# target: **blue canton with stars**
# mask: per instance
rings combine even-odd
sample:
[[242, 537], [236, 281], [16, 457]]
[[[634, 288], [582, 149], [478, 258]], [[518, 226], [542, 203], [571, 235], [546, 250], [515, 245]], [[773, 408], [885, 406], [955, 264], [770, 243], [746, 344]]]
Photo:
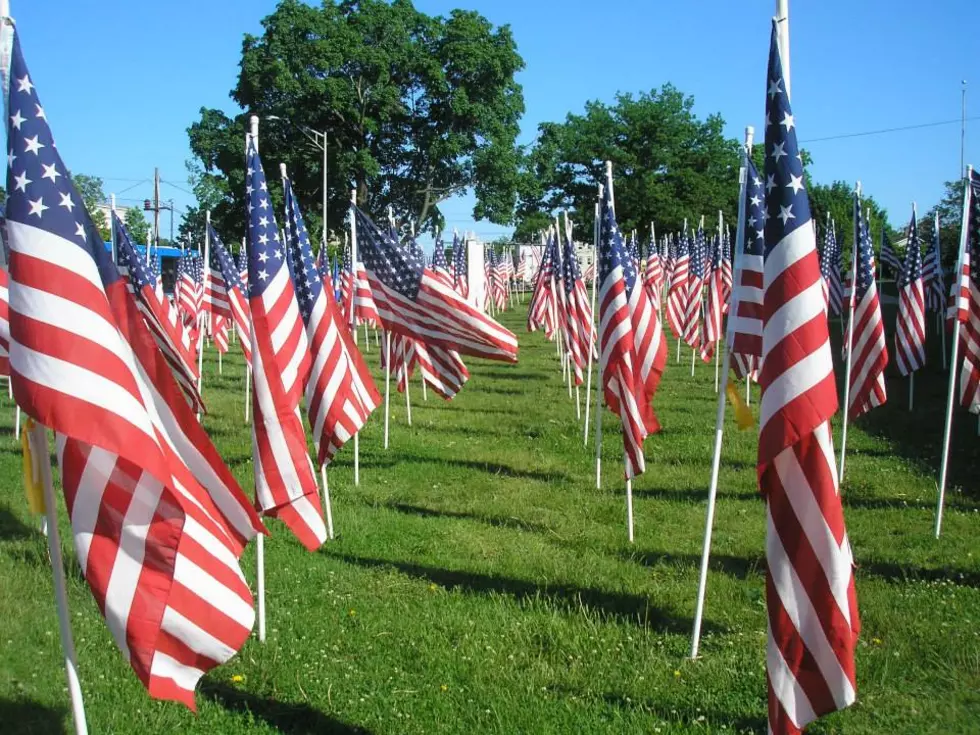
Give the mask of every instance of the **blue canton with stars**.
[[246, 181], [247, 209], [249, 217], [248, 242], [249, 270], [249, 289], [251, 297], [261, 296], [272, 281], [279, 273], [285, 262], [285, 252], [281, 242], [264, 171], [254, 142], [250, 139], [248, 144], [246, 160], [247, 164]]
[[762, 256], [764, 252], [766, 212], [764, 205], [764, 193], [763, 182], [751, 158], [747, 159], [746, 201], [745, 211], [744, 252], [749, 255]]
[[617, 225], [611, 198], [610, 186], [606, 185], [603, 192], [601, 219], [602, 225], [600, 244], [600, 282], [604, 283], [609, 274], [618, 267], [622, 268], [623, 279], [628, 299], [637, 281], [637, 273], [632, 256], [629, 252]]
[[765, 180], [767, 219], [765, 226], [766, 255], [788, 235], [801, 227], [810, 227], [811, 216], [809, 201], [803, 182], [804, 174], [790, 101], [787, 95], [781, 60], [778, 52], [776, 26], [774, 21], [772, 29], [768, 74], [765, 130]]
[[704, 279], [705, 271], [705, 265], [706, 245], [703, 227], [699, 225], [694, 241], [693, 248], [691, 249], [690, 262], [690, 270], [696, 277]]
[[712, 272], [718, 271], [720, 270], [723, 256], [723, 245], [719, 236], [715, 235], [713, 239]]
[[6, 216], [8, 221], [36, 227], [77, 245], [94, 259], [104, 285], [108, 285], [118, 280], [120, 275], [69, 177], [55, 145], [44, 112], [29, 74], [20, 46], [19, 33], [15, 32], [11, 56], [8, 123], [7, 127], [8, 155]]
[[897, 286], [900, 290], [911, 283], [922, 280], [922, 268], [921, 245], [919, 238], [915, 213], [913, 213], [908, 230], [908, 238], [906, 248], [906, 259], [897, 281]]
[[465, 276], [467, 273], [468, 265], [466, 257], [464, 244], [461, 238], [458, 237], [458, 233], [454, 233], [452, 251], [454, 270], [456, 277]]
[[436, 240], [432, 260], [432, 264], [433, 268], [440, 268], [444, 270], [448, 270], [448, 266], [445, 254], [445, 247], [441, 236]]
[[574, 293], [576, 281], [582, 278], [581, 270], [574, 252], [574, 244], [571, 236], [565, 239], [565, 249], [563, 263], [563, 276], [566, 292], [570, 296]]
[[213, 227], [209, 223], [208, 228], [210, 250], [211, 268], [219, 270], [225, 282], [226, 290], [237, 287], [244, 293], [244, 286], [237, 266]]
[[323, 290], [323, 283], [313, 257], [309, 237], [289, 179], [284, 179], [284, 193], [286, 216], [285, 229], [288, 249], [293, 267], [292, 271], [298, 304], [305, 325], [309, 327], [309, 321], [316, 301], [321, 297]]
[[833, 269], [837, 267], [838, 259], [838, 252], [842, 249], [842, 245], [838, 246], [836, 235], [829, 221], [824, 233], [824, 243], [821, 251], [819, 260], [822, 277], [827, 281], [831, 281]]
[[402, 247], [382, 231], [358, 208], [354, 206], [354, 212], [357, 219], [358, 253], [365, 265], [382, 283], [411, 300], [415, 300], [419, 290], [423, 273], [422, 260], [409, 248]]
[[119, 217], [113, 212], [112, 217], [119, 262], [126, 268], [134, 289], [140, 290], [147, 286], [153, 289], [156, 284], [156, 275], [151, 266], [146, 261], [145, 257], [140, 254], [132, 242], [128, 232]]
[[859, 302], [874, 282], [874, 272], [875, 264], [872, 243], [867, 221], [863, 213], [859, 196], [855, 192], [854, 199], [855, 219], [858, 238], [857, 269], [855, 289], [855, 299]]
[[969, 261], [971, 281], [976, 284], [980, 284], [980, 172], [973, 170], [970, 181], [972, 207], [968, 215], [968, 251], [965, 256]]

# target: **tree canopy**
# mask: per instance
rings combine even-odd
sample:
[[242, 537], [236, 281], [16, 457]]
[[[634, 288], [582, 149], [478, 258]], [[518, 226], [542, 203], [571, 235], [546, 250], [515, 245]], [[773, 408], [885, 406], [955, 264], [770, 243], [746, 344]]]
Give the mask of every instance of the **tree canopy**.
[[623, 230], [636, 229], [648, 237], [651, 221], [661, 232], [680, 230], [686, 217], [692, 223], [703, 214], [711, 221], [721, 209], [728, 220], [733, 220], [737, 212], [739, 142], [723, 135], [724, 120], [717, 114], [701, 120], [693, 112], [694, 99], [669, 84], [639, 95], [619, 94], [612, 105], [596, 101], [586, 103], [584, 114], [569, 114], [563, 123], [541, 123], [537, 141], [525, 152], [520, 171], [516, 240], [528, 240], [548, 222], [549, 212], [569, 208], [580, 230], [591, 231], [598, 184], [605, 181], [604, 161], [609, 160], [613, 165], [617, 218]]
[[146, 244], [150, 235], [150, 226], [145, 217], [142, 209], [134, 206], [129, 208], [125, 211], [124, 223], [129, 234], [134, 243]]
[[514, 75], [525, 66], [508, 26], [495, 27], [476, 11], [454, 10], [446, 17], [425, 15], [408, 0], [326, 0], [317, 8], [295, 0], [281, 0], [273, 13], [264, 19], [262, 36], [244, 36], [239, 77], [230, 97], [247, 112], [231, 118], [216, 109], [204, 109], [188, 130], [191, 148], [202, 176], [222, 175], [212, 216], [220, 229], [241, 233], [245, 208], [243, 139], [249, 113], [264, 118], [259, 140], [272, 189], [278, 186], [274, 163], [285, 162], [311, 229], [320, 230], [322, 153], [304, 137], [303, 129], [325, 131], [328, 146], [329, 228], [341, 230], [351, 189], [356, 189], [358, 204], [378, 213], [391, 203], [400, 219], [415, 219], [419, 230], [442, 226], [439, 202], [472, 187], [477, 195], [474, 216], [505, 224], [511, 221], [515, 202], [518, 122], [524, 110], [523, 95]]

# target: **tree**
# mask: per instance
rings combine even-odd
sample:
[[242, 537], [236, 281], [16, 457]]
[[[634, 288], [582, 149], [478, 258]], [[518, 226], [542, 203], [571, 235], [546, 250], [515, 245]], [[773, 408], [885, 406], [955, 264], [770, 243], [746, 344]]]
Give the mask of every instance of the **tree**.
[[[854, 205], [853, 193], [855, 188], [846, 182], [838, 180], [828, 185], [815, 183], [807, 177], [807, 186], [812, 216], [821, 234], [819, 242], [822, 248], [824, 230], [830, 222], [834, 225], [837, 241], [844, 244], [842, 257], [845, 271], [850, 269], [854, 227], [853, 209]], [[900, 235], [889, 225], [887, 212], [868, 193], [862, 193], [862, 206], [872, 212], [868, 223], [872, 232], [873, 248], [877, 251], [881, 227], [885, 227], [889, 237], [893, 242]]]
[[940, 226], [940, 247], [943, 266], [947, 268], [955, 267], [959, 252], [960, 237], [962, 218], [963, 199], [965, 184], [964, 179], [956, 181], [945, 182], [945, 192], [940, 202], [928, 211], [924, 217], [919, 220], [919, 235], [923, 243], [930, 243], [933, 237], [935, 216], [938, 211]]
[[137, 207], [130, 207], [125, 211], [124, 223], [132, 241], [135, 243], [146, 244], [150, 235], [150, 225], [146, 220], [143, 211]]
[[70, 174], [72, 182], [79, 194], [89, 214], [104, 240], [108, 241], [111, 237], [108, 220], [104, 211], [98, 207], [105, 204], [107, 200], [102, 179], [98, 177], [81, 174]]
[[[273, 13], [262, 21], [263, 35], [244, 37], [238, 82], [230, 94], [238, 106], [264, 119], [259, 143], [274, 196], [280, 187], [274, 163], [285, 162], [312, 234], [321, 228], [322, 154], [303, 136], [302, 129], [325, 131], [328, 147], [329, 224], [337, 231], [346, 217], [350, 190], [355, 188], [358, 204], [377, 214], [391, 203], [400, 220], [415, 219], [419, 231], [443, 225], [439, 202], [472, 187], [476, 194], [475, 215], [503, 225], [511, 221], [515, 202], [518, 123], [524, 109], [522, 90], [513, 77], [524, 65], [508, 26], [495, 27], [477, 12], [454, 10], [446, 18], [418, 12], [409, 0], [325, 0], [319, 8], [294, 0], [281, 0]], [[222, 197], [211, 214], [225, 228], [241, 232], [244, 209], [243, 139], [248, 115], [231, 118], [218, 110], [202, 109], [200, 119], [188, 128], [191, 149], [204, 174], [222, 176]]]
[[737, 210], [739, 142], [723, 137], [723, 118], [714, 114], [701, 121], [693, 112], [694, 100], [669, 84], [638, 96], [618, 93], [612, 106], [596, 101], [586, 103], [584, 115], [569, 114], [563, 123], [540, 124], [538, 139], [524, 154], [519, 177], [518, 224], [514, 239], [528, 241], [550, 220], [547, 213], [569, 208], [580, 232], [591, 232], [598, 184], [605, 181], [605, 160], [612, 161], [618, 222], [624, 230], [636, 229], [646, 239], [652, 221], [660, 233], [679, 230], [686, 218], [693, 225], [703, 213], [711, 223], [721, 208], [727, 221], [733, 221]]

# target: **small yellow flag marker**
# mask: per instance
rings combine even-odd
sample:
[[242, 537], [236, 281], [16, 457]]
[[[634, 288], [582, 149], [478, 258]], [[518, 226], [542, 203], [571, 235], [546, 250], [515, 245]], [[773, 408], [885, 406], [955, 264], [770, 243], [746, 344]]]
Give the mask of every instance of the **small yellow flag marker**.
[[755, 427], [755, 421], [750, 408], [745, 403], [736, 387], [733, 383], [729, 382], [726, 388], [726, 393], [729, 400], [735, 408], [735, 417], [738, 428], [743, 431]]
[[41, 480], [39, 468], [35, 464], [29, 439], [34, 423], [29, 417], [21, 434], [21, 441], [23, 452], [23, 479], [25, 493], [30, 511], [35, 514], [42, 514], [46, 512], [44, 497], [43, 484]]

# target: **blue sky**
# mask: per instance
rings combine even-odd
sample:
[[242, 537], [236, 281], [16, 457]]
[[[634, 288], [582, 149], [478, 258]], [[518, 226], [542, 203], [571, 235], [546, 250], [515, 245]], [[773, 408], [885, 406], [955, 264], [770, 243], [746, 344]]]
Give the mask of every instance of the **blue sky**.
[[[260, 31], [260, 20], [274, 9], [274, 0], [171, 0], [165, 4], [124, 0], [10, 0], [30, 69], [67, 165], [74, 171], [98, 175], [126, 206], [151, 195], [153, 166], [161, 168], [163, 198], [173, 197], [178, 208], [191, 203], [184, 162], [189, 156], [185, 131], [203, 105], [235, 111], [228, 94], [235, 81], [243, 33]], [[477, 9], [497, 24], [510, 24], [527, 67], [520, 77], [526, 103], [521, 142], [532, 141], [538, 124], [582, 110], [587, 99], [611, 100], [617, 91], [639, 92], [670, 82], [694, 98], [697, 114], [721, 113], [730, 136], [741, 138], [745, 124], [761, 130], [769, 22], [775, 4], [769, 0], [710, 0], [666, 3], [659, 0], [482, 0], [416, 0], [420, 10], [439, 15], [458, 7]], [[980, 26], [980, 4], [974, 0], [945, 0], [925, 5], [909, 0], [790, 0], [792, 95], [801, 141], [843, 134], [959, 119], [961, 80], [968, 79], [968, 114], [980, 115], [980, 60], [975, 35]], [[806, 143], [815, 161], [810, 171], [817, 181], [857, 180], [888, 209], [893, 225], [907, 220], [913, 200], [922, 211], [938, 201], [943, 182], [956, 177], [959, 164], [959, 123], [895, 133]], [[472, 222], [472, 199], [463, 197], [443, 205], [451, 225], [491, 238], [507, 230], [485, 222]], [[968, 122], [966, 160], [980, 165], [980, 121]]]

